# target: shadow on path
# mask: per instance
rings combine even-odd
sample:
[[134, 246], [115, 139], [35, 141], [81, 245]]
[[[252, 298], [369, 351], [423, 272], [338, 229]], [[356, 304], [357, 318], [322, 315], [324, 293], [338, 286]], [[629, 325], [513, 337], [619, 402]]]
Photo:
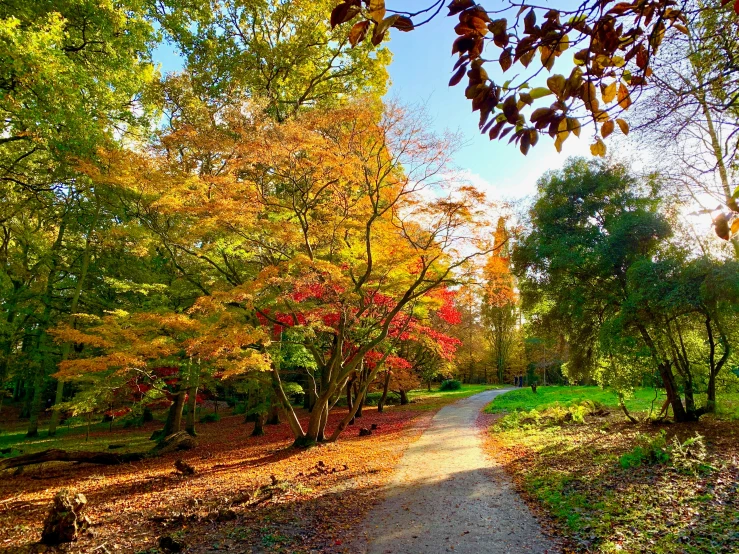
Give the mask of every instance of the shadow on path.
[[443, 408], [417, 442], [410, 446], [404, 455], [385, 493], [385, 499], [371, 511], [360, 529], [362, 537], [353, 544], [351, 551], [378, 554], [493, 553], [555, 553], [558, 547], [543, 534], [539, 524], [517, 494], [501, 467], [493, 465], [483, 452], [480, 434], [475, 424], [478, 414], [493, 398], [507, 390], [494, 390], [473, 396]]

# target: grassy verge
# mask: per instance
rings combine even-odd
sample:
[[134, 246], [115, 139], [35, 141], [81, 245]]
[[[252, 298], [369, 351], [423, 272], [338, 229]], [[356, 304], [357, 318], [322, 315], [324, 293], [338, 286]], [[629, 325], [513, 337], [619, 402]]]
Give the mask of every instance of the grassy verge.
[[429, 410], [438, 409], [439, 407], [476, 394], [489, 390], [504, 388], [504, 385], [484, 384], [463, 384], [461, 389], [449, 391], [442, 391], [435, 388], [430, 391], [423, 389], [416, 390], [409, 393], [410, 404], [397, 408], [416, 410]]
[[[706, 417], [698, 423], [677, 425], [627, 424], [621, 412], [582, 401], [590, 400], [612, 407], [618, 400], [597, 388], [575, 387], [540, 389], [536, 399], [531, 391], [517, 390], [497, 398], [488, 408], [489, 412], [511, 411], [492, 427], [487, 446], [492, 456], [501, 461], [534, 507], [553, 517], [560, 533], [570, 541], [572, 550], [578, 552], [681, 553], [685, 554], [739, 552], [739, 461], [739, 422]], [[636, 393], [629, 407], [635, 411], [647, 409], [653, 395]], [[702, 437], [695, 442], [696, 433]]]
[[[605, 406], [614, 407], [618, 406], [618, 395], [612, 391], [592, 386], [549, 386], [537, 388], [537, 393], [533, 393], [530, 387], [517, 389], [498, 397], [486, 408], [486, 412], [491, 413], [509, 412], [515, 410], [545, 409], [556, 403], [566, 406], [586, 400], [594, 401]], [[627, 408], [632, 411], [648, 411], [653, 404], [658, 411], [664, 399], [664, 392], [655, 393], [655, 389], [642, 388], [636, 390], [632, 396], [626, 399]]]

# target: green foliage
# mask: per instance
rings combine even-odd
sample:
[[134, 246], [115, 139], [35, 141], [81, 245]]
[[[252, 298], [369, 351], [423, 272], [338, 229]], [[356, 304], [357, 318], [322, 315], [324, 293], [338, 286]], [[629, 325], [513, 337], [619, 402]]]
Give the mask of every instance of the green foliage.
[[596, 413], [605, 413], [602, 404], [590, 400], [585, 400], [579, 403], [575, 403], [565, 406], [555, 402], [539, 409], [532, 409], [528, 411], [516, 410], [506, 415], [495, 425], [498, 430], [510, 430], [542, 426], [559, 426], [565, 424], [584, 424], [586, 416]]
[[216, 413], [209, 413], [202, 415], [199, 419], [200, 423], [210, 423], [220, 421], [221, 417], [220, 414]]
[[347, 39], [349, 30], [345, 25], [331, 30], [327, 15], [335, 3], [331, 0], [287, 0], [279, 2], [236, 0], [221, 2], [210, 0], [194, 4], [184, 0], [165, 0], [156, 3], [156, 16], [162, 27], [186, 58], [188, 70], [197, 78], [196, 89], [204, 90], [207, 97], [227, 101], [229, 96], [267, 98], [269, 111], [279, 120], [283, 120], [301, 107], [336, 102], [343, 98], [366, 94], [379, 98], [386, 90], [387, 73], [385, 67], [390, 61], [390, 53], [385, 47], [375, 51], [368, 43], [351, 49]]
[[696, 473], [712, 469], [710, 465], [707, 463], [708, 455], [703, 436], [696, 432], [695, 436], [687, 439], [681, 443], [678, 438], [674, 436], [670, 448], [670, 452], [673, 465], [679, 469], [691, 473]]
[[449, 379], [442, 382], [439, 388], [440, 391], [454, 391], [459, 390], [463, 387], [461, 381], [454, 379]]
[[620, 466], [624, 469], [634, 468], [643, 465], [665, 464], [670, 461], [670, 453], [667, 444], [664, 430], [655, 436], [639, 435], [637, 439], [638, 444], [630, 451], [623, 454], [619, 459]]

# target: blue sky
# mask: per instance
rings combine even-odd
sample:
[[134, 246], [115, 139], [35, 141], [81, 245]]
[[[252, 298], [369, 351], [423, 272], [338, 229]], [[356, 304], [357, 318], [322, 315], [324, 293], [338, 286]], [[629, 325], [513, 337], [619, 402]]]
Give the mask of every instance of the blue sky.
[[[546, 170], [561, 167], [568, 156], [577, 155], [590, 156], [589, 147], [590, 138], [584, 128], [581, 138], [571, 137], [565, 142], [562, 153], [557, 153], [549, 136], [544, 136], [527, 156], [523, 156], [515, 145], [507, 145], [507, 141], [493, 141], [478, 132], [479, 112], [472, 113], [470, 102], [464, 96], [465, 79], [455, 87], [448, 86], [456, 56], [451, 56], [451, 47], [456, 35], [453, 28], [457, 20], [444, 15], [444, 10], [435, 20], [409, 33], [394, 32], [388, 45], [393, 53], [393, 62], [389, 69], [391, 80], [390, 95], [408, 103], [423, 103], [433, 119], [433, 126], [440, 130], [447, 129], [462, 131], [468, 144], [459, 151], [455, 159], [457, 166], [468, 174], [473, 183], [486, 189], [491, 200], [514, 199], [533, 194], [537, 178]], [[485, 64], [489, 75], [498, 84], [510, 78], [508, 73], [504, 76], [496, 62]], [[491, 47], [489, 57], [497, 56]], [[513, 74], [515, 67], [508, 71]], [[565, 72], [560, 66], [559, 72]]]
[[[590, 138], [584, 130], [580, 139], [572, 136], [566, 141], [562, 153], [557, 153], [549, 136], [544, 136], [525, 158], [514, 145], [508, 145], [506, 141], [490, 141], [478, 132], [479, 113], [472, 113], [470, 103], [464, 96], [465, 79], [455, 87], [447, 86], [456, 57], [451, 55], [451, 46], [456, 36], [453, 29], [457, 18], [448, 18], [444, 11], [431, 22], [407, 34], [392, 28], [391, 39], [387, 44], [393, 54], [393, 61], [389, 68], [391, 84], [388, 96], [403, 103], [424, 105], [431, 119], [430, 126], [440, 132], [447, 129], [462, 132], [465, 144], [455, 155], [455, 164], [473, 184], [484, 190], [492, 201], [516, 200], [534, 193], [536, 181], [545, 170], [561, 167], [568, 156], [577, 155], [589, 156]], [[163, 72], [176, 71], [182, 68], [182, 62], [168, 44], [162, 44], [155, 53], [155, 61], [160, 64]], [[499, 84], [506, 80], [496, 63], [486, 64], [489, 75]], [[489, 56], [496, 56], [491, 48]], [[560, 67], [559, 72], [566, 72]]]

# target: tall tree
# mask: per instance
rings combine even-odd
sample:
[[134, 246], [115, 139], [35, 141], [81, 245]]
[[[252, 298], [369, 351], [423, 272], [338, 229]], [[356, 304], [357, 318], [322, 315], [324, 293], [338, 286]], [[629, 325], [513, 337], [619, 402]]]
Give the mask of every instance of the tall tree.
[[511, 271], [509, 254], [510, 250], [509, 239], [505, 218], [500, 217], [496, 228], [493, 254], [489, 257], [483, 270], [484, 284], [482, 304], [482, 317], [488, 335], [498, 383], [503, 383], [505, 379], [505, 372], [516, 337], [517, 311], [516, 305], [517, 299], [513, 277]]
[[212, 0], [196, 3], [180, 0], [163, 0], [152, 4], [156, 18], [184, 56], [197, 88], [205, 91], [209, 98], [240, 97], [265, 98], [272, 117], [282, 121], [302, 107], [335, 102], [359, 95], [382, 96], [386, 89], [387, 75], [385, 67], [390, 62], [390, 53], [385, 47], [375, 51], [370, 44], [351, 49], [349, 30], [345, 28], [332, 29], [324, 16], [333, 6], [332, 0], [229, 0], [225, 2]]
[[719, 2], [693, 3], [688, 13], [687, 34], [677, 33], [653, 60], [654, 75], [644, 91], [646, 100], [643, 107], [629, 121], [647, 147], [654, 149], [660, 171], [666, 176], [680, 198], [690, 207], [709, 213], [721, 212], [714, 219], [715, 231], [722, 239], [731, 240], [735, 255], [739, 255], [738, 223], [732, 227], [735, 212], [739, 211], [734, 194], [737, 177], [737, 154], [739, 147], [739, 45], [736, 39], [739, 25], [730, 6], [721, 7]]
[[[668, 242], [672, 229], [653, 193], [657, 183], [640, 183], [628, 175], [624, 168], [573, 160], [562, 171], [546, 175], [539, 183], [539, 195], [531, 213], [530, 229], [513, 254], [524, 298], [547, 300], [550, 318], [556, 321], [568, 339], [570, 353], [565, 371], [591, 375], [600, 363], [611, 365], [616, 357], [626, 355], [637, 364], [648, 364], [658, 373], [677, 422], [694, 420], [716, 403], [712, 398], [704, 407], [698, 407], [695, 400], [695, 367], [701, 367], [710, 374], [718, 372], [730, 354], [730, 343], [720, 314], [731, 302], [736, 286], [734, 270], [727, 262], [708, 262], [711, 270], [694, 271], [701, 264], [688, 262], [686, 253]], [[710, 345], [709, 369], [703, 357], [688, 353], [687, 327], [692, 328], [694, 339]]]

